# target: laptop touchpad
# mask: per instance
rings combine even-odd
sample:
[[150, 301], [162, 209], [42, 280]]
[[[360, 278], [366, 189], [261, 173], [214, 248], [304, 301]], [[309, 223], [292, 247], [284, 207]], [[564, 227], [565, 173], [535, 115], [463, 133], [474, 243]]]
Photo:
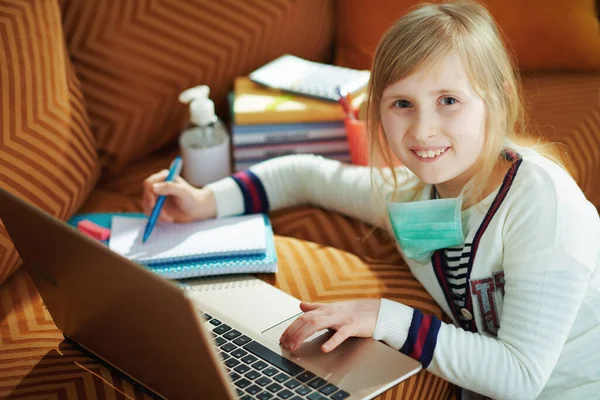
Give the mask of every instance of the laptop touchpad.
[[[309, 337], [294, 351], [289, 353], [301, 359], [308, 359], [312, 362], [334, 358], [360, 345], [365, 340], [361, 338], [348, 338], [334, 350], [328, 353], [324, 353], [321, 349], [321, 346], [334, 334], [328, 330], [322, 330]], [[301, 313], [266, 330], [262, 334], [271, 341], [279, 345], [281, 336], [287, 328]]]

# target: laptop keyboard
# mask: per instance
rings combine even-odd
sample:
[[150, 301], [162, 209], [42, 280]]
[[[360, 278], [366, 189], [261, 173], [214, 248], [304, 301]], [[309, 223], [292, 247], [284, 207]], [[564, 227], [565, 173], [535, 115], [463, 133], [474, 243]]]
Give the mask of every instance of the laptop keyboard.
[[295, 363], [283, 357], [238, 331], [207, 314], [203, 313], [204, 317], [212, 326], [215, 346], [219, 353], [241, 400], [248, 400], [253, 399], [266, 400], [270, 399], [279, 400], [283, 399], [296, 400], [306, 399], [311, 400], [342, 400], [350, 397], [348, 393]]

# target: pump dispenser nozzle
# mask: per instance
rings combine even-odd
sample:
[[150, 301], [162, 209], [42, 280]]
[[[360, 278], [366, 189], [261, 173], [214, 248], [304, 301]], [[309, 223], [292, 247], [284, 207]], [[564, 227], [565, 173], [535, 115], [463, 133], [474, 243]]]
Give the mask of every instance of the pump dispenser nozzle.
[[214, 105], [213, 101], [209, 99], [210, 88], [204, 84], [184, 91], [179, 95], [179, 101], [185, 104], [190, 104], [190, 123], [200, 126], [205, 126], [216, 122], [217, 118], [215, 114]]

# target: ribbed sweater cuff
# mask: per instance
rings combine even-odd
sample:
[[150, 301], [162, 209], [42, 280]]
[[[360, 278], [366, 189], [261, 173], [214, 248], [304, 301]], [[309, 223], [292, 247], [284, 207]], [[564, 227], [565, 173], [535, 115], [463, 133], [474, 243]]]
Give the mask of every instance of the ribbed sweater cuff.
[[234, 215], [239, 215], [244, 213], [244, 199], [241, 191], [237, 183], [230, 177], [229, 177], [204, 186], [212, 191], [215, 198], [217, 209], [217, 217], [224, 217]]
[[441, 322], [437, 317], [430, 315], [424, 315], [420, 310], [411, 308], [400, 303], [382, 299], [379, 312], [378, 319], [374, 333], [373, 338], [383, 341], [392, 347], [413, 358], [421, 362], [424, 368], [427, 368], [432, 360], [437, 341], [439, 331], [441, 326]]
[[374, 339], [383, 341], [390, 346], [399, 350], [404, 344], [407, 339], [413, 316], [414, 309], [401, 303], [385, 299], [381, 299], [377, 322], [373, 335]]

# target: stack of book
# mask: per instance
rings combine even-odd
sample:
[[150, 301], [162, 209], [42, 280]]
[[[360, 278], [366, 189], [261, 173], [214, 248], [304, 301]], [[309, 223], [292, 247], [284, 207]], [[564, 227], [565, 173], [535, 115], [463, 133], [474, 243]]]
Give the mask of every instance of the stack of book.
[[[247, 77], [238, 77], [235, 81], [233, 94], [231, 99], [233, 122], [231, 129], [232, 133], [234, 167], [236, 171], [242, 170], [262, 161], [275, 157], [290, 154], [316, 154], [346, 162], [351, 161], [344, 123], [345, 114], [339, 103], [320, 100], [300, 95], [295, 95], [264, 87], [253, 82]], [[358, 108], [363, 96], [357, 96], [353, 101], [353, 106]]]
[[144, 215], [127, 213], [102, 214], [83, 214], [72, 218], [69, 223], [74, 226], [84, 218], [100, 226], [110, 229], [110, 238], [107, 244], [110, 249], [133, 261], [146, 267], [151, 271], [168, 279], [182, 279], [216, 275], [260, 273], [277, 273], [277, 257], [271, 223], [268, 214], [260, 213], [181, 223], [160, 223], [156, 225], [150, 238], [144, 243], [141, 236], [148, 219]]

